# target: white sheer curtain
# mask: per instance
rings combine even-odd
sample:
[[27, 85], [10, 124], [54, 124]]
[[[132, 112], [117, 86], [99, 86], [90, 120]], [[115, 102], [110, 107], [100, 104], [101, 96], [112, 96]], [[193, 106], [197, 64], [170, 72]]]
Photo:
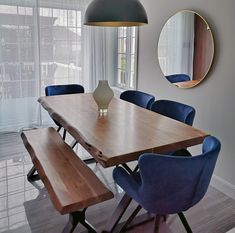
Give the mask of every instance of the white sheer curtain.
[[107, 52], [106, 47], [107, 41], [106, 36], [107, 38], [107, 31], [112, 29], [109, 29], [101, 27], [88, 27], [84, 27], [84, 41], [86, 41], [86, 43], [84, 43], [84, 54], [86, 54], [86, 59], [84, 59], [84, 77], [86, 77], [86, 81], [84, 84], [85, 89], [88, 90], [92, 90], [97, 86], [98, 82], [98, 80], [102, 79], [106, 79], [106, 58]]
[[106, 36], [112, 34], [112, 29], [97, 28], [84, 26], [82, 22], [85, 10], [90, 0], [52, 0], [48, 1], [44, 0], [0, 0], [0, 109], [0, 131], [17, 131], [23, 128], [37, 126], [41, 124], [51, 124], [52, 122], [45, 111], [41, 109], [37, 101], [38, 97], [44, 94], [45, 86], [54, 84], [77, 83], [82, 84], [85, 88], [86, 92], [92, 91], [96, 86], [98, 79], [105, 79], [107, 71], [113, 67], [107, 67], [106, 62], [108, 53], [113, 50], [108, 51]]
[[183, 11], [178, 13], [169, 19], [165, 25], [163, 29], [159, 38], [158, 52], [159, 60], [161, 67], [163, 71], [164, 75], [180, 74], [181, 73], [186, 74], [192, 77], [193, 71], [193, 63], [194, 41], [194, 16], [191, 12], [187, 12]]

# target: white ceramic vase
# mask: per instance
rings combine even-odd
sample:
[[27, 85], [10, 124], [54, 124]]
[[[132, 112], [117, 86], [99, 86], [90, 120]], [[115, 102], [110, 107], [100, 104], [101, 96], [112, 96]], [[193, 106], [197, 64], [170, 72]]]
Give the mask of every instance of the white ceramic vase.
[[97, 87], [93, 93], [93, 97], [98, 107], [99, 114], [106, 114], [108, 109], [109, 104], [112, 99], [114, 95], [113, 91], [110, 87], [107, 80], [99, 80], [98, 86]]

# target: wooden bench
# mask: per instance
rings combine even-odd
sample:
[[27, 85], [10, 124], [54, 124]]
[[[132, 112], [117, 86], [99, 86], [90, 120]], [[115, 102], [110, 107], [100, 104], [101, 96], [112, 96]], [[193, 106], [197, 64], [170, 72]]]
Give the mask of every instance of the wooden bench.
[[97, 177], [93, 172], [75, 153], [63, 140], [58, 132], [53, 128], [45, 128], [41, 129], [37, 129], [28, 131], [25, 131], [21, 134], [24, 144], [30, 155], [35, 168], [31, 170], [28, 176], [29, 180], [36, 169], [47, 190], [51, 200], [56, 209], [62, 214], [66, 214], [69, 213], [69, 221], [62, 232], [73, 232], [76, 226], [79, 222], [88, 229], [89, 232], [96, 232], [94, 228], [85, 220], [85, 210], [90, 206], [104, 201], [113, 198], [113, 193], [105, 187], [105, 186]]

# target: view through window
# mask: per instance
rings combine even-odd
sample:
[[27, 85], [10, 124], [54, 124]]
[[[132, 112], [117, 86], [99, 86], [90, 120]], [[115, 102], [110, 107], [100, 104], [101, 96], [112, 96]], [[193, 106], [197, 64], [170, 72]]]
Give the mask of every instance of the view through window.
[[47, 8], [40, 8], [39, 18], [40, 20], [40, 46], [41, 68], [41, 79], [42, 83], [41, 87], [44, 92], [45, 86], [53, 84], [80, 83], [82, 83], [82, 77], [81, 73], [82, 69], [82, 54], [81, 47], [82, 39], [81, 16], [81, 11]]
[[118, 28], [118, 40], [117, 53], [118, 57], [117, 61], [117, 81], [116, 85], [119, 87], [126, 89], [134, 89], [136, 88], [136, 84], [137, 58], [137, 28], [135, 27], [122, 27]]
[[[82, 44], [81, 36], [82, 32], [81, 23], [82, 12], [78, 10], [73, 10], [53, 8], [47, 8], [41, 7], [37, 9], [32, 7], [13, 6], [7, 5], [0, 5], [0, 99], [7, 99], [35, 96], [44, 94], [45, 85], [69, 83], [81, 83], [81, 73], [82, 69], [81, 58], [81, 42]], [[37, 67], [40, 67], [39, 73], [40, 79], [39, 81], [36, 72]]]

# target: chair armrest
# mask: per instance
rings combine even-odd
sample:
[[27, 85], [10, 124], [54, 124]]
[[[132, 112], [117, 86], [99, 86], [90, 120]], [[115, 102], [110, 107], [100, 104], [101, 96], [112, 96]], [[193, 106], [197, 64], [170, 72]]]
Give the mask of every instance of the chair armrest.
[[131, 174], [129, 174], [126, 170], [121, 167], [116, 167], [113, 172], [113, 178], [118, 185], [131, 197], [136, 200], [136, 199], [138, 200], [139, 199], [138, 196], [139, 191], [138, 191], [141, 185], [141, 178], [139, 172]]

